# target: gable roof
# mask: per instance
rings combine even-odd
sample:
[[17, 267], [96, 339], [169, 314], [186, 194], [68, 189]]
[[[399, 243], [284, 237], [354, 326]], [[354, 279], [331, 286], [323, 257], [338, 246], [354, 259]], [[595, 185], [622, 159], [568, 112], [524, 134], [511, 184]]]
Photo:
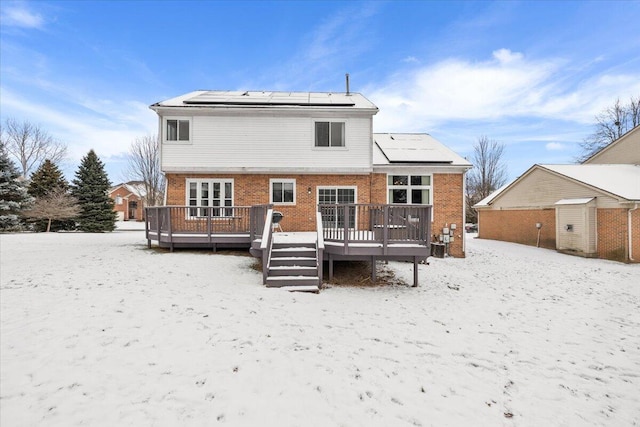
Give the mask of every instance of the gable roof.
[[374, 104], [362, 95], [358, 93], [308, 92], [249, 91], [227, 91], [199, 90], [153, 104], [149, 107], [153, 109], [164, 107], [255, 107], [269, 107], [273, 108], [282, 107], [326, 107], [350, 109], [363, 109], [378, 110]]
[[471, 167], [471, 163], [428, 134], [424, 133], [374, 133], [373, 138], [374, 142], [373, 161], [373, 166], [380, 166], [398, 164], [430, 164], [445, 165]]
[[541, 165], [535, 164], [523, 174], [510, 183], [497, 190], [472, 207], [477, 208], [488, 207], [498, 198], [506, 193], [533, 171], [537, 169], [545, 170], [552, 173], [557, 174], [592, 188], [629, 201], [640, 201], [640, 165], [614, 164], [603, 164]]
[[640, 125], [628, 131], [623, 135], [600, 150], [598, 151], [582, 162], [582, 164], [619, 163], [636, 164], [640, 163]]
[[138, 197], [142, 198], [146, 196], [146, 191], [143, 181], [131, 181], [126, 183], [121, 183], [109, 189], [109, 193], [113, 193], [115, 191], [119, 188], [123, 188], [130, 193], [127, 196], [132, 194]]

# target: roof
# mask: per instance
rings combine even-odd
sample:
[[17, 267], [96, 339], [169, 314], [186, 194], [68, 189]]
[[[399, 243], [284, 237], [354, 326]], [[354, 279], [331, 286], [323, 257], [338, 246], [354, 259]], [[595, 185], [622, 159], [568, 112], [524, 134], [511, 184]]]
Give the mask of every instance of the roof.
[[606, 157], [612, 153], [609, 153], [619, 149], [625, 144], [636, 144], [635, 156], [632, 155], [632, 158], [625, 158], [622, 162], [630, 164], [637, 162], [640, 157], [640, 124], [628, 131], [617, 139], [607, 145], [603, 148], [593, 154], [582, 162], [582, 164], [605, 163], [620, 163], [619, 161], [613, 162], [601, 161], [600, 157]]
[[566, 199], [562, 199], [556, 202], [555, 205], [583, 205], [588, 203], [594, 200], [596, 198], [593, 197], [589, 198], [584, 198]]
[[488, 206], [493, 200], [495, 198], [514, 182], [516, 181], [513, 181], [512, 183], [508, 183], [497, 189], [486, 197], [474, 205], [473, 208]]
[[118, 184], [111, 188], [110, 187], [109, 193], [113, 192], [117, 189], [122, 187], [131, 194], [140, 197], [146, 197], [146, 190], [143, 182], [139, 181], [130, 181], [130, 182]]
[[640, 165], [612, 164], [581, 164], [577, 165], [538, 165], [541, 167], [563, 175], [590, 186], [604, 191], [628, 200], [640, 201]]
[[219, 106], [223, 107], [238, 106], [269, 107], [333, 107], [361, 109], [373, 109], [377, 111], [377, 107], [370, 101], [362, 95], [358, 93], [308, 92], [249, 91], [225, 91], [199, 90], [150, 105], [152, 109], [159, 107], [212, 107]]
[[374, 142], [373, 165], [378, 166], [410, 163], [433, 164], [472, 167], [471, 163], [459, 155], [431, 136], [425, 133], [373, 133]]
[[510, 183], [497, 190], [472, 207], [477, 208], [488, 207], [496, 198], [507, 191], [524, 177], [530, 174], [534, 169], [538, 168], [556, 173], [591, 187], [608, 193], [614, 196], [631, 201], [640, 201], [640, 165], [614, 164], [589, 164], [553, 165], [540, 165], [536, 164], [522, 175]]

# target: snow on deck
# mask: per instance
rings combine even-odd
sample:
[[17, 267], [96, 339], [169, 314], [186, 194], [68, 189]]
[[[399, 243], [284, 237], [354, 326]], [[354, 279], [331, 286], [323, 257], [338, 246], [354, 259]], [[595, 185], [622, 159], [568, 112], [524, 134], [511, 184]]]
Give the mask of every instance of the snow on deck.
[[[419, 265], [420, 286], [332, 287], [315, 294], [282, 292], [262, 286], [262, 274], [252, 269], [252, 257], [213, 254], [209, 251], [179, 251], [170, 253], [147, 249], [143, 231], [97, 234], [71, 233], [3, 234], [0, 241], [0, 425], [208, 425], [217, 421], [232, 425], [347, 425], [351, 426], [566, 425], [635, 425], [640, 416], [640, 266], [563, 255], [553, 251], [500, 242], [468, 239], [467, 259], [430, 259], [430, 265]], [[389, 262], [388, 267], [408, 283], [412, 283], [412, 263]]]

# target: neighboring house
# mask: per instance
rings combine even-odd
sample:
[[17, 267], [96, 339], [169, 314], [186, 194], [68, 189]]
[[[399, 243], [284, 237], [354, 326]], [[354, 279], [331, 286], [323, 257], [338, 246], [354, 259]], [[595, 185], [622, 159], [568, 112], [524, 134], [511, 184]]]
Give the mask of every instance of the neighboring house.
[[[431, 231], [435, 239], [439, 239], [443, 228], [450, 229], [453, 238], [448, 247], [450, 255], [464, 257], [464, 197], [465, 173], [472, 165], [427, 134], [372, 134], [373, 116], [379, 111], [375, 105], [359, 93], [257, 92], [226, 91], [196, 91], [149, 106], [158, 114], [161, 139], [161, 167], [167, 179], [165, 205], [224, 207], [271, 204], [285, 216], [280, 224], [284, 231], [315, 231], [318, 204], [401, 204], [434, 205]], [[206, 209], [194, 209], [188, 215], [199, 216]], [[349, 225], [357, 220], [355, 214], [350, 214]], [[224, 215], [224, 210], [219, 209], [213, 215]]]
[[145, 192], [144, 184], [139, 181], [130, 181], [130, 182], [118, 184], [109, 190], [109, 197], [114, 200], [114, 209], [117, 213], [117, 221], [140, 221], [144, 220]]
[[479, 237], [545, 247], [572, 254], [630, 262], [640, 262], [640, 127], [636, 127], [581, 164], [565, 165], [535, 165], [514, 181], [473, 206], [479, 211]]

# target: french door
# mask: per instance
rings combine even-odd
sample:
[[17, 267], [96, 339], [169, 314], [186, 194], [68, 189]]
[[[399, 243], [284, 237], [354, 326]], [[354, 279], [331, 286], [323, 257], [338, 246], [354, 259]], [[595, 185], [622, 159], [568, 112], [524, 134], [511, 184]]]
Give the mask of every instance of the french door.
[[[323, 209], [323, 222], [325, 227], [334, 228], [344, 228], [345, 224], [345, 212], [344, 207], [338, 206], [339, 205], [356, 203], [356, 187], [318, 187], [318, 204], [323, 205], [336, 205], [335, 207], [328, 209]], [[348, 207], [347, 221], [348, 228], [355, 228], [356, 222], [356, 206]]]

